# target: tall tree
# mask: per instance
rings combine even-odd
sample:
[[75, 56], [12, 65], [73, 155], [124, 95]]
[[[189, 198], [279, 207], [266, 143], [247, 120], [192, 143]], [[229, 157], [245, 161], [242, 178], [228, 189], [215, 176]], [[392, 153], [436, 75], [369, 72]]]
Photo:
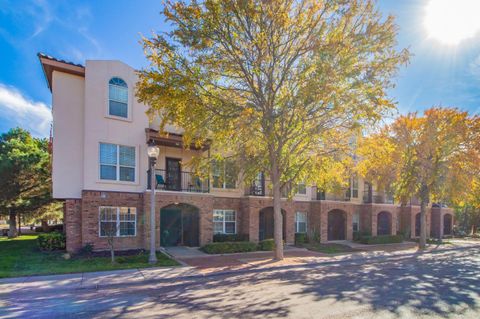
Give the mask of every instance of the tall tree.
[[432, 202], [454, 203], [468, 194], [466, 185], [470, 185], [472, 176], [471, 172], [478, 163], [478, 159], [472, 137], [474, 136], [478, 122], [478, 117], [471, 117], [466, 113], [454, 108], [432, 108], [425, 111], [422, 117], [415, 113], [401, 116], [379, 133], [367, 137], [359, 148], [359, 152], [362, 162], [359, 166], [362, 175], [374, 178], [384, 187], [391, 186], [394, 190], [397, 198], [404, 203], [413, 197], [420, 199], [420, 209], [421, 223], [419, 248], [424, 249], [426, 245], [426, 214], [427, 206]]
[[0, 212], [8, 213], [10, 226], [9, 233], [9, 237], [17, 237], [16, 220], [19, 213], [26, 214], [31, 213], [50, 201], [51, 176], [50, 173], [50, 159], [48, 151], [48, 141], [44, 139], [33, 138], [30, 133], [20, 128], [15, 128], [0, 136]]
[[158, 115], [162, 118], [161, 131], [167, 122], [184, 128], [185, 146], [191, 142], [202, 144], [208, 139], [212, 140], [212, 155], [227, 156], [240, 162], [245, 181], [249, 181], [259, 172], [264, 172], [270, 179], [273, 194], [275, 259], [283, 259], [281, 203], [281, 191], [300, 182], [315, 184], [327, 183], [324, 173], [334, 166], [334, 160], [343, 159], [341, 154], [349, 148], [348, 142], [353, 130], [364, 124], [378, 120], [385, 111], [393, 108], [393, 103], [386, 95], [386, 89], [392, 86], [391, 79], [400, 64], [408, 62], [408, 51], [395, 49], [397, 28], [391, 15], [383, 19], [372, 1], [364, 0], [316, 0], [222, 1], [208, 0], [203, 2], [166, 2], [163, 13], [172, 26], [172, 31], [143, 39], [144, 50], [152, 66], [141, 71], [137, 95], [139, 100], [148, 104], [150, 116]]

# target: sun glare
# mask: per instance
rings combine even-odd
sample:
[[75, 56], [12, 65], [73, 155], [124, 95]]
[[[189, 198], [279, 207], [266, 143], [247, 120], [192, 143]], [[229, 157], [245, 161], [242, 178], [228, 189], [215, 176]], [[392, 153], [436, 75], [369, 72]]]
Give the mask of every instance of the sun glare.
[[426, 6], [426, 14], [424, 22], [429, 36], [447, 45], [456, 45], [464, 40], [475, 36], [480, 29], [480, 0], [430, 0]]

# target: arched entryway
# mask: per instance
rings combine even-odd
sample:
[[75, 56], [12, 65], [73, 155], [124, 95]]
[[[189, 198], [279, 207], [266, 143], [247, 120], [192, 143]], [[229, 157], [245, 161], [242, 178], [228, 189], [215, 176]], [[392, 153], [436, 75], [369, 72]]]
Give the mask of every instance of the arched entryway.
[[327, 238], [329, 241], [336, 240], [346, 240], [347, 220], [347, 214], [344, 210], [335, 209], [328, 212], [328, 234]]
[[160, 243], [162, 247], [175, 246], [186, 246], [195, 247], [199, 246], [199, 210], [197, 207], [187, 204], [175, 204], [164, 207], [160, 211]]
[[421, 214], [419, 213], [418, 212], [415, 216], [415, 237], [420, 237], [421, 227]]
[[450, 214], [445, 214], [443, 218], [443, 235], [451, 235], [452, 233], [452, 215]]
[[[271, 239], [274, 238], [274, 222], [273, 207], [267, 207], [262, 209], [259, 213], [259, 240]], [[282, 208], [282, 217], [283, 223], [282, 231], [284, 241], [286, 238], [286, 213]]]
[[377, 235], [391, 235], [392, 225], [392, 215], [391, 213], [386, 211], [381, 211], [377, 216]]

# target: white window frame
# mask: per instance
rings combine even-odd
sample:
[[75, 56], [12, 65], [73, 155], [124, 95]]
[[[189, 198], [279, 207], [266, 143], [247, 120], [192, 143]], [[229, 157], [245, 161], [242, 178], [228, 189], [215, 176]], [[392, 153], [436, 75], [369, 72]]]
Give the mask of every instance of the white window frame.
[[[303, 211], [297, 211], [295, 214], [295, 233], [307, 233], [308, 229], [308, 213]], [[305, 223], [305, 232], [299, 232], [299, 224], [301, 223]], [[300, 214], [305, 214], [305, 221], [299, 221], [298, 219], [298, 215]]]
[[[307, 194], [307, 186], [305, 182], [300, 182], [302, 183], [298, 183], [297, 187], [297, 191], [296, 194], [302, 196], [306, 196]], [[305, 192], [303, 193], [299, 192], [300, 188], [300, 185], [303, 185], [305, 190]]]
[[[100, 141], [98, 145], [98, 180], [103, 183], [130, 184], [138, 184], [138, 168], [137, 170], [138, 164], [138, 147], [129, 145], [119, 144], [110, 142]], [[108, 144], [116, 146], [116, 153], [117, 157], [115, 165], [109, 164], [104, 164], [102, 165], [116, 166], [116, 180], [106, 179], [102, 179], [101, 176], [101, 144]], [[120, 146], [127, 147], [133, 147], [135, 151], [135, 166], [120, 165]], [[134, 168], [134, 181], [128, 181], [120, 180], [120, 167]]]
[[[124, 79], [124, 77], [118, 75], [114, 75], [110, 77], [109, 77], [107, 81], [106, 100], [105, 117], [108, 118], [121, 121], [132, 122], [132, 109], [131, 107], [132, 103], [131, 96], [132, 96], [129, 83]], [[110, 80], [114, 78], [118, 78], [124, 81], [127, 85], [127, 117], [123, 117], [109, 114], [110, 113]]]
[[[359, 198], [359, 179], [357, 175], [356, 174], [352, 176], [350, 180], [350, 194], [351, 198]], [[354, 196], [354, 190], [356, 190], [356, 196]], [[356, 181], [356, 187], [354, 186], [355, 184]]]
[[[221, 233], [217, 232], [215, 232], [215, 227], [213, 224], [213, 228], [214, 234], [218, 234], [233, 235], [237, 234], [237, 213], [235, 210], [229, 209], [214, 209], [213, 212], [213, 223], [222, 223], [222, 231]], [[235, 217], [235, 221], [225, 221], [225, 212], [233, 212]], [[226, 223], [231, 223], [233, 222], [234, 224], [234, 233], [226, 233]], [[221, 213], [222, 215], [222, 221], [215, 221], [214, 217], [216, 213]]]
[[[354, 212], [352, 216], [352, 230], [356, 232], [359, 232], [360, 230], [360, 213], [358, 212]], [[355, 222], [357, 225], [357, 230], [353, 230]]]
[[[109, 237], [101, 234], [101, 223], [104, 222], [111, 222], [109, 221], [102, 221], [101, 218], [101, 213], [102, 209], [115, 209], [116, 211], [116, 233], [115, 237], [136, 237], [137, 233], [137, 212], [136, 207], [125, 207], [105, 206], [101, 206], [99, 207], [98, 218], [98, 231], [99, 237], [104, 238]], [[131, 215], [132, 213], [135, 217], [133, 221], [134, 222], [134, 231], [135, 231], [134, 235], [120, 235], [120, 209], [123, 209], [122, 208], [131, 210]]]
[[[233, 190], [238, 188], [237, 186], [238, 178], [235, 179], [235, 185], [232, 186], [234, 187], [225, 187], [227, 186], [226, 177], [226, 171], [227, 161], [223, 161], [222, 163], [223, 175], [223, 179], [221, 187], [217, 187], [213, 185], [214, 176], [218, 176], [222, 177], [222, 175], [214, 175], [212, 169], [212, 188], [218, 189], [229, 190]], [[217, 165], [218, 165], [218, 163], [214, 164]]]

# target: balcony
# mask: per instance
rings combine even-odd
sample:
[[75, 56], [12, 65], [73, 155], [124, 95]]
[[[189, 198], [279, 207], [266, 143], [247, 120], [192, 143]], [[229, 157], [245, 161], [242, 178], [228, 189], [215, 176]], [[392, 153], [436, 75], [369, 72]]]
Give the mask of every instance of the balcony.
[[369, 204], [369, 203], [382, 204], [394, 204], [394, 200], [393, 195], [381, 192], [376, 192], [366, 189], [364, 193], [363, 200], [363, 202]]
[[[155, 189], [159, 190], [170, 191], [184, 192], [197, 193], [210, 193], [209, 183], [209, 179], [203, 179], [191, 172], [183, 171], [168, 171], [164, 169], [155, 169]], [[151, 189], [150, 180], [150, 171], [147, 172], [148, 182], [148, 189]]]
[[317, 190], [316, 195], [316, 200], [321, 200], [338, 201], [342, 201], [346, 202], [350, 201], [351, 198], [350, 189], [344, 189], [340, 191], [335, 193], [325, 193], [327, 192], [321, 190]]

